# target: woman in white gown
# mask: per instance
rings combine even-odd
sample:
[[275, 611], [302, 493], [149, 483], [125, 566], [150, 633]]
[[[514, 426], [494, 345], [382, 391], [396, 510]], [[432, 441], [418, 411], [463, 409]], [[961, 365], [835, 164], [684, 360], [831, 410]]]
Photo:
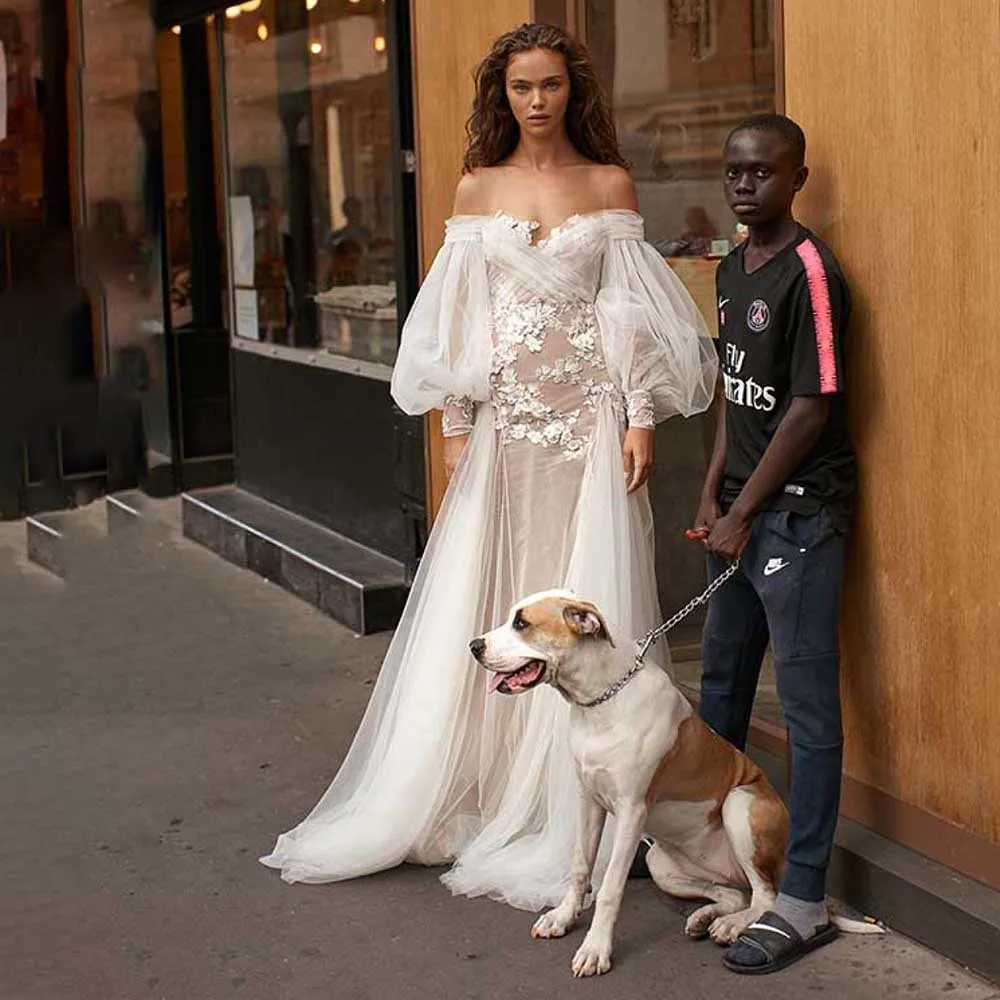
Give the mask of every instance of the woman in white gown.
[[652, 455], [652, 428], [657, 420], [699, 412], [709, 406], [716, 378], [716, 355], [697, 308], [659, 255], [643, 241], [643, 226], [587, 52], [559, 29], [531, 23], [500, 38], [480, 68], [465, 171], [442, 247], [406, 322], [392, 382], [392, 397], [410, 415], [443, 408], [447, 450], [462, 453], [363, 720], [344, 763], [318, 805], [262, 859], [292, 882], [326, 882], [356, 877], [407, 862], [453, 865], [443, 879], [456, 894], [488, 895], [532, 911], [559, 901], [565, 890], [576, 821], [576, 780], [567, 743], [568, 706], [554, 690], [543, 686], [514, 698], [491, 692], [467, 650], [470, 639], [502, 621], [515, 600], [533, 591], [563, 586], [597, 602], [622, 634], [638, 636], [658, 622], [651, 512], [644, 482]]

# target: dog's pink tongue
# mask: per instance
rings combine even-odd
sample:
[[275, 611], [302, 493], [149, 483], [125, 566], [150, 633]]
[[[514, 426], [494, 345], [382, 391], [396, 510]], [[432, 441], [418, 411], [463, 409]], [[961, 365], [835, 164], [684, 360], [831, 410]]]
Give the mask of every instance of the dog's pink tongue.
[[501, 673], [494, 673], [489, 684], [489, 692], [496, 692], [506, 678], [506, 675]]

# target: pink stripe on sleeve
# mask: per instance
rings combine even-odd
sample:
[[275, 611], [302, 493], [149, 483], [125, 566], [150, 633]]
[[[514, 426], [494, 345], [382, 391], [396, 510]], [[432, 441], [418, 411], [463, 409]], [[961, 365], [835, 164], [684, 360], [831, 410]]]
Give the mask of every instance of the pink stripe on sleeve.
[[839, 388], [836, 360], [832, 316], [828, 284], [824, 265], [816, 247], [808, 238], [796, 248], [805, 269], [814, 321], [819, 367], [820, 392], [824, 394], [837, 392]]

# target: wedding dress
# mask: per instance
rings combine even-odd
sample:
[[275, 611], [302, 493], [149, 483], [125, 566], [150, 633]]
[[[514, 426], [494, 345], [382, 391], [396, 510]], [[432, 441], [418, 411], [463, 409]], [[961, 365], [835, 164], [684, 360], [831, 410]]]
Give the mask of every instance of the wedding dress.
[[468, 445], [448, 490], [363, 720], [337, 776], [310, 814], [262, 860], [292, 882], [335, 882], [408, 862], [454, 865], [442, 878], [455, 894], [487, 895], [531, 911], [558, 902], [566, 888], [577, 819], [577, 783], [567, 741], [569, 706], [554, 689], [543, 686], [515, 697], [487, 691], [487, 675], [469, 655], [469, 640], [505, 620], [511, 603], [534, 591], [563, 586], [598, 604], [620, 635], [639, 636], [659, 621], [653, 561], [652, 517], [646, 489], [627, 495], [621, 450], [626, 424], [648, 427], [669, 416], [695, 414], [710, 405], [717, 371], [716, 354], [698, 309], [659, 255], [643, 239], [643, 220], [634, 212], [615, 210], [576, 215], [536, 242], [537, 223], [508, 215], [455, 217], [447, 223], [446, 238], [404, 326], [391, 392], [397, 404], [412, 415], [443, 407], [446, 434], [471, 431]]

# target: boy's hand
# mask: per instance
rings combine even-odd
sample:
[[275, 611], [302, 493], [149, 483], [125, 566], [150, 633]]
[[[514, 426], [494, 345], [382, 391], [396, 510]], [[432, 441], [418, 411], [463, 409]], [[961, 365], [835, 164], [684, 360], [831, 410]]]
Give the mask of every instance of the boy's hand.
[[709, 533], [721, 515], [721, 509], [717, 500], [713, 497], [703, 497], [699, 505], [694, 522], [696, 532], [706, 528]]
[[733, 562], [743, 554], [749, 540], [753, 519], [742, 517], [734, 507], [729, 513], [719, 518], [715, 523], [705, 543], [706, 548], [712, 553]]

